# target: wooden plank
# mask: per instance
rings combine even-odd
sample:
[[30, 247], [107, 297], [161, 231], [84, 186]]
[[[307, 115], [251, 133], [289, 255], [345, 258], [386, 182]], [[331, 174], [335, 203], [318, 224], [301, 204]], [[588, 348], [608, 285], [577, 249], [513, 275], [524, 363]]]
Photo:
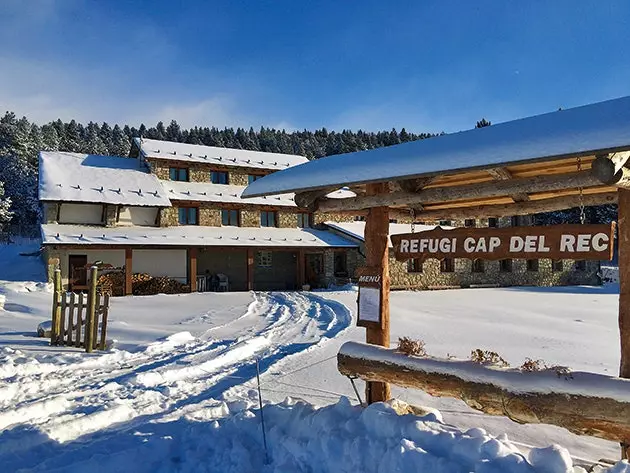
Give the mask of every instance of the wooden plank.
[[61, 315], [60, 300], [62, 292], [62, 288], [61, 273], [60, 269], [55, 269], [53, 278], [54, 282], [52, 313], [52, 321], [51, 328], [50, 345], [53, 346], [58, 344], [58, 339], [60, 331], [59, 323]]
[[188, 283], [190, 287], [190, 292], [197, 292], [196, 276], [197, 278], [197, 247], [190, 247], [188, 250], [188, 262], [189, 260], [188, 267], [189, 271], [188, 278]]
[[84, 304], [84, 293], [80, 292], [78, 295], [77, 314], [77, 321], [75, 335], [75, 347], [81, 347], [82, 343], [81, 338], [82, 338], [83, 316], [83, 312], [86, 307]]
[[92, 348], [95, 349], [98, 347], [98, 337], [100, 321], [102, 313], [102, 295], [97, 292], [96, 297], [95, 312], [94, 323], [92, 326]]
[[89, 353], [93, 352], [94, 338], [95, 313], [97, 305], [97, 293], [96, 289], [97, 271], [97, 267], [93, 266], [90, 270], [90, 287], [88, 295], [88, 307], [86, 316], [85, 333], [85, 351]]
[[68, 304], [67, 303], [68, 293], [62, 293], [61, 300], [61, 314], [59, 320], [59, 328], [58, 345], [66, 345], [66, 313]]
[[[628, 390], [627, 381], [602, 375], [589, 374], [587, 379], [576, 378], [566, 380], [566, 389], [570, 390], [576, 384], [583, 389], [575, 388], [576, 394], [561, 392], [511, 390], [505, 380], [512, 381], [514, 385], [521, 386], [529, 379], [538, 379], [538, 385], [550, 378], [552, 384], [557, 373], [525, 373], [514, 371], [508, 372], [479, 365], [471, 366], [470, 362], [417, 358], [378, 347], [361, 345], [355, 342], [346, 342], [341, 348], [337, 358], [340, 373], [347, 376], [357, 376], [369, 382], [388, 382], [403, 387], [420, 389], [434, 396], [442, 396], [461, 399], [471, 407], [490, 415], [507, 416], [518, 423], [542, 423], [556, 425], [580, 435], [588, 435], [615, 441], [630, 437], [630, 402], [606, 397], [584, 394], [599, 381], [609, 387], [611, 391], [623, 392]], [[599, 379], [589, 382], [594, 377]]]
[[70, 295], [70, 300], [68, 308], [68, 321], [67, 336], [65, 345], [72, 346], [73, 344], [74, 319], [75, 305], [75, 295], [73, 291]]
[[[389, 217], [388, 207], [376, 207], [369, 210], [366, 218], [365, 231], [365, 242], [366, 266], [379, 269], [381, 273], [381, 327], [372, 326], [366, 327], [366, 343], [389, 347], [390, 339], [389, 295], [390, 287], [388, 249]], [[377, 381], [366, 383], [366, 398], [368, 403], [381, 402], [388, 400], [391, 396], [389, 384]], [[372, 184], [367, 186], [367, 195], [376, 196], [387, 191], [386, 184]]]
[[491, 197], [505, 197], [536, 192], [551, 191], [600, 185], [599, 181], [588, 171], [582, 171], [559, 176], [537, 176], [525, 179], [510, 179], [506, 180], [452, 187], [428, 188], [414, 193], [402, 191], [342, 199], [323, 199], [318, 202], [318, 209], [322, 212], [330, 212], [367, 209], [374, 207], [385, 206], [393, 207], [420, 204], [426, 207], [431, 203], [493, 198]]
[[109, 311], [110, 297], [108, 293], [104, 297], [104, 301], [101, 313], [102, 320], [101, 325], [101, 332], [99, 348], [101, 350], [106, 350], [106, 342], [108, 315]]
[[427, 259], [462, 258], [490, 260], [513, 259], [536, 259], [547, 258], [555, 260], [563, 259], [586, 260], [611, 260], [613, 256], [615, 224], [588, 225], [572, 224], [544, 226], [524, 226], [504, 228], [458, 228], [447, 230], [440, 228], [423, 232], [391, 235], [393, 250], [397, 259], [402, 262], [413, 258], [422, 262]]
[[[569, 196], [528, 202], [497, 205], [474, 206], [462, 208], [449, 208], [441, 210], [426, 210], [417, 214], [417, 219], [429, 221], [445, 219], [458, 219], [488, 217], [499, 217], [519, 215], [524, 215], [561, 210], [577, 207], [580, 205], [580, 200], [578, 195]], [[588, 195], [584, 195], [583, 202], [585, 206], [591, 206], [617, 203], [617, 192]], [[393, 219], [398, 216], [404, 217], [408, 215], [408, 211], [402, 210], [391, 211]]]
[[124, 291], [125, 295], [132, 295], [132, 286], [133, 266], [132, 262], [133, 256], [133, 248], [125, 248], [125, 273]]

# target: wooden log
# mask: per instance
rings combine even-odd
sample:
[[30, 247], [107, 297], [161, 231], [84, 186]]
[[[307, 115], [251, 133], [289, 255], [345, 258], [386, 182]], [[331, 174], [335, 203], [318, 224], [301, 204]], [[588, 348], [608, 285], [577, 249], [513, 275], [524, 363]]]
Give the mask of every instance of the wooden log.
[[96, 295], [95, 314], [95, 320], [92, 326], [92, 338], [93, 342], [92, 347], [93, 349], [97, 349], [98, 345], [98, 335], [99, 329], [100, 319], [102, 312], [102, 295], [98, 291]]
[[82, 333], [83, 321], [84, 299], [84, 293], [80, 292], [78, 297], [77, 316], [77, 320], [75, 336], [75, 347], [81, 347], [82, 343], [81, 341]]
[[254, 248], [248, 248], [247, 251], [247, 287], [250, 292], [254, 289]]
[[92, 266], [90, 270], [90, 283], [88, 297], [88, 307], [86, 316], [85, 333], [85, 348], [86, 352], [90, 353], [93, 351], [94, 339], [94, 335], [95, 315], [97, 299], [97, 272], [98, 270], [96, 266]]
[[73, 291], [70, 295], [70, 300], [68, 308], [68, 318], [67, 337], [64, 345], [72, 346], [73, 342], [74, 321], [75, 303], [75, 295]]
[[52, 315], [51, 334], [50, 345], [52, 346], [57, 345], [60, 332], [60, 326], [61, 310], [60, 299], [62, 295], [62, 287], [61, 272], [59, 268], [54, 271], [54, 285], [53, 296]]
[[[513, 175], [507, 168], [503, 167], [496, 168], [492, 168], [487, 170], [488, 174], [489, 174], [497, 181], [513, 179]], [[526, 192], [519, 192], [521, 193], [512, 194], [510, 197], [516, 202], [523, 202], [531, 200]]]
[[387, 382], [405, 387], [420, 389], [434, 396], [460, 398], [471, 407], [487, 414], [505, 416], [518, 423], [543, 423], [557, 425], [579, 435], [588, 435], [615, 441], [630, 437], [630, 381], [601, 375], [586, 373], [571, 373], [572, 378], [559, 375], [552, 371], [527, 373], [518, 371], [492, 368], [466, 361], [454, 361], [412, 357], [379, 347], [347, 342], [341, 348], [338, 355], [338, 368], [342, 375], [357, 376], [367, 381]]
[[190, 292], [195, 293], [197, 290], [196, 284], [197, 268], [197, 247], [190, 247], [188, 250], [188, 268], [189, 272], [188, 277], [188, 284], [190, 287]]
[[104, 297], [104, 301], [101, 313], [102, 320], [101, 325], [101, 329], [99, 349], [104, 351], [106, 348], [106, 341], [107, 327], [110, 297], [107, 293]]
[[329, 188], [325, 189], [321, 189], [312, 191], [307, 191], [295, 194], [294, 201], [297, 207], [302, 208], [313, 210], [315, 202], [319, 199], [324, 197], [328, 194], [335, 191], [337, 188]]
[[544, 175], [527, 178], [485, 182], [458, 186], [438, 187], [425, 189], [418, 192], [398, 192], [341, 199], [323, 199], [318, 202], [318, 211], [323, 212], [332, 212], [367, 209], [382, 206], [395, 207], [399, 206], [420, 204], [424, 205], [432, 203], [516, 195], [530, 193], [554, 191], [601, 185], [600, 181], [587, 170], [573, 173], [560, 175]]
[[59, 318], [59, 328], [58, 345], [62, 345], [62, 346], [66, 344], [66, 313], [68, 306], [67, 302], [68, 298], [68, 293], [62, 293], [61, 299], [61, 303], [60, 308], [61, 314]]
[[[620, 285], [619, 294], [619, 300], [618, 323], [620, 335], [620, 363], [619, 376], [623, 378], [630, 378], [630, 190], [626, 189], [620, 188], [618, 192], [619, 196], [618, 219], [618, 240], [619, 262], [619, 281]], [[630, 436], [622, 439], [622, 443], [627, 446], [622, 448], [622, 459], [630, 459]]]
[[[429, 221], [445, 219], [460, 219], [486, 217], [500, 217], [520, 215], [524, 215], [569, 209], [580, 206], [580, 199], [578, 195], [567, 196], [533, 201], [512, 204], [486, 205], [435, 210], [426, 210], [417, 213], [416, 218], [421, 221]], [[585, 206], [593, 206], [617, 203], [617, 192], [608, 192], [597, 194], [588, 194], [583, 196], [583, 202]], [[393, 217], [409, 215], [407, 211], [393, 209], [389, 210]]]
[[[366, 266], [376, 268], [381, 272], [381, 327], [366, 326], [366, 339], [367, 343], [388, 347], [390, 342], [389, 297], [390, 287], [388, 250], [389, 214], [387, 207], [370, 208], [366, 218], [365, 235]], [[366, 398], [368, 403], [387, 401], [391, 396], [389, 384], [379, 381], [366, 383]], [[370, 184], [366, 186], [368, 195], [376, 195], [386, 191], [386, 184]]]
[[133, 280], [133, 263], [132, 259], [133, 255], [133, 251], [132, 248], [125, 248], [125, 259], [124, 290], [124, 295], [131, 295], [133, 290], [132, 282]]
[[625, 166], [630, 158], [630, 151], [616, 153], [609, 155], [598, 156], [592, 163], [591, 172], [601, 183], [608, 185], [614, 185], [618, 187], [626, 188], [630, 188], [630, 169], [626, 168]]

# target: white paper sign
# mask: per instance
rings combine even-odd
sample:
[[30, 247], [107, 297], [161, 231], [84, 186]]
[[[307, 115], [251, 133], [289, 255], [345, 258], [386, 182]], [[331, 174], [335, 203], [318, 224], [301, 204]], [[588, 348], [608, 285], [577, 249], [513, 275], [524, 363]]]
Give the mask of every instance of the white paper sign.
[[380, 288], [372, 287], [359, 287], [359, 313], [358, 315], [359, 321], [373, 322], [377, 323], [380, 322]]

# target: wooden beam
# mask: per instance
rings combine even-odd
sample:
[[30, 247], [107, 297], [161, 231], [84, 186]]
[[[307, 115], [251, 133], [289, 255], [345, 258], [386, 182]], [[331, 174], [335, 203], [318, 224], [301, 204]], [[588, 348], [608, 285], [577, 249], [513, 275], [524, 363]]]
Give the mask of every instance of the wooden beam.
[[[567, 196], [512, 204], [488, 205], [452, 208], [437, 210], [425, 210], [416, 214], [417, 220], [441, 220], [489, 217], [501, 217], [519, 215], [527, 215], [544, 212], [563, 210], [580, 206], [580, 199], [578, 195]], [[583, 202], [585, 206], [593, 206], [617, 203], [617, 192], [605, 192], [607, 193], [583, 195]], [[408, 216], [408, 210], [390, 209], [391, 218]]]
[[[382, 288], [381, 315], [380, 313], [381, 323], [380, 327], [370, 326], [366, 328], [366, 342], [388, 348], [390, 341], [389, 296], [390, 285], [389, 272], [388, 238], [389, 232], [389, 213], [387, 207], [376, 207], [369, 210], [366, 218], [365, 231], [365, 242], [366, 266], [376, 268], [381, 274]], [[366, 387], [366, 398], [368, 403], [383, 402], [391, 398], [391, 393], [389, 384], [381, 382], [367, 382]], [[368, 195], [376, 196], [387, 191], [386, 184], [369, 184], [366, 188]]]
[[133, 273], [132, 258], [133, 252], [132, 248], [125, 248], [125, 276], [124, 291], [125, 295], [132, 295], [132, 277]]
[[254, 248], [247, 248], [247, 287], [248, 291], [252, 291], [254, 288]]
[[197, 254], [198, 250], [197, 247], [189, 247], [188, 250], [188, 268], [189, 272], [188, 276], [188, 280], [191, 292], [197, 292]]
[[[620, 285], [619, 294], [619, 304], [618, 321], [620, 336], [620, 350], [621, 348], [619, 376], [625, 378], [630, 378], [630, 190], [626, 189], [619, 189], [618, 230], [619, 272], [619, 281]], [[630, 436], [622, 438], [622, 459], [630, 459]]]
[[[542, 423], [556, 425], [580, 435], [588, 435], [615, 441], [623, 439], [630, 435], [630, 401], [588, 394], [594, 386], [604, 386], [600, 390], [622, 393], [630, 388], [628, 381], [603, 375], [580, 373], [575, 373], [573, 378], [562, 380], [563, 372], [526, 372], [499, 370], [465, 361], [455, 361], [412, 357], [374, 346], [368, 346], [353, 342], [346, 342], [340, 349], [337, 360], [340, 373], [347, 376], [357, 376], [369, 382], [388, 382], [403, 387], [419, 389], [435, 396], [461, 399], [471, 407], [491, 415], [506, 416], [517, 423]], [[534, 390], [535, 385], [544, 385], [546, 390]], [[559, 392], [554, 392], [554, 384]], [[526, 390], [530, 384], [532, 389]]]
[[[494, 179], [498, 181], [505, 180], [509, 180], [513, 179], [513, 176], [507, 168], [503, 167], [488, 169], [487, 171]], [[530, 200], [528, 195], [524, 192], [520, 193], [517, 193], [510, 196], [515, 202], [524, 202]]]
[[602, 184], [588, 170], [564, 175], [538, 176], [529, 178], [487, 182], [467, 185], [430, 188], [413, 193], [403, 191], [343, 199], [321, 199], [318, 203], [318, 210], [322, 212], [332, 212], [358, 210], [382, 206], [394, 207], [472, 199], [476, 199], [515, 195], [525, 193], [543, 192], [594, 186]]
[[295, 194], [294, 199], [295, 203], [298, 207], [310, 209], [312, 210], [317, 199], [324, 197], [328, 194], [335, 191], [337, 189], [330, 188], [328, 189], [321, 189], [312, 191], [308, 191]]
[[600, 155], [592, 162], [591, 173], [601, 182], [608, 185], [614, 185], [623, 188], [630, 188], [630, 169], [626, 168], [625, 166], [630, 158], [630, 151], [616, 153], [609, 155]]

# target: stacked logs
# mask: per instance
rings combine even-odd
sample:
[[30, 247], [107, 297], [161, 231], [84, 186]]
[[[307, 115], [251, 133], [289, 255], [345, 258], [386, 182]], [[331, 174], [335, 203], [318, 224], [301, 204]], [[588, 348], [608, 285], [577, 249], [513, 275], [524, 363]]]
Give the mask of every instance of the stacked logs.
[[[145, 273], [136, 273], [132, 275], [132, 295], [153, 295], [161, 293], [168, 294], [174, 294], [190, 292], [190, 287], [176, 280], [165, 277], [154, 277]], [[108, 294], [112, 296], [124, 296], [124, 274], [119, 272], [113, 272], [100, 275], [98, 280], [97, 287], [101, 294]]]

